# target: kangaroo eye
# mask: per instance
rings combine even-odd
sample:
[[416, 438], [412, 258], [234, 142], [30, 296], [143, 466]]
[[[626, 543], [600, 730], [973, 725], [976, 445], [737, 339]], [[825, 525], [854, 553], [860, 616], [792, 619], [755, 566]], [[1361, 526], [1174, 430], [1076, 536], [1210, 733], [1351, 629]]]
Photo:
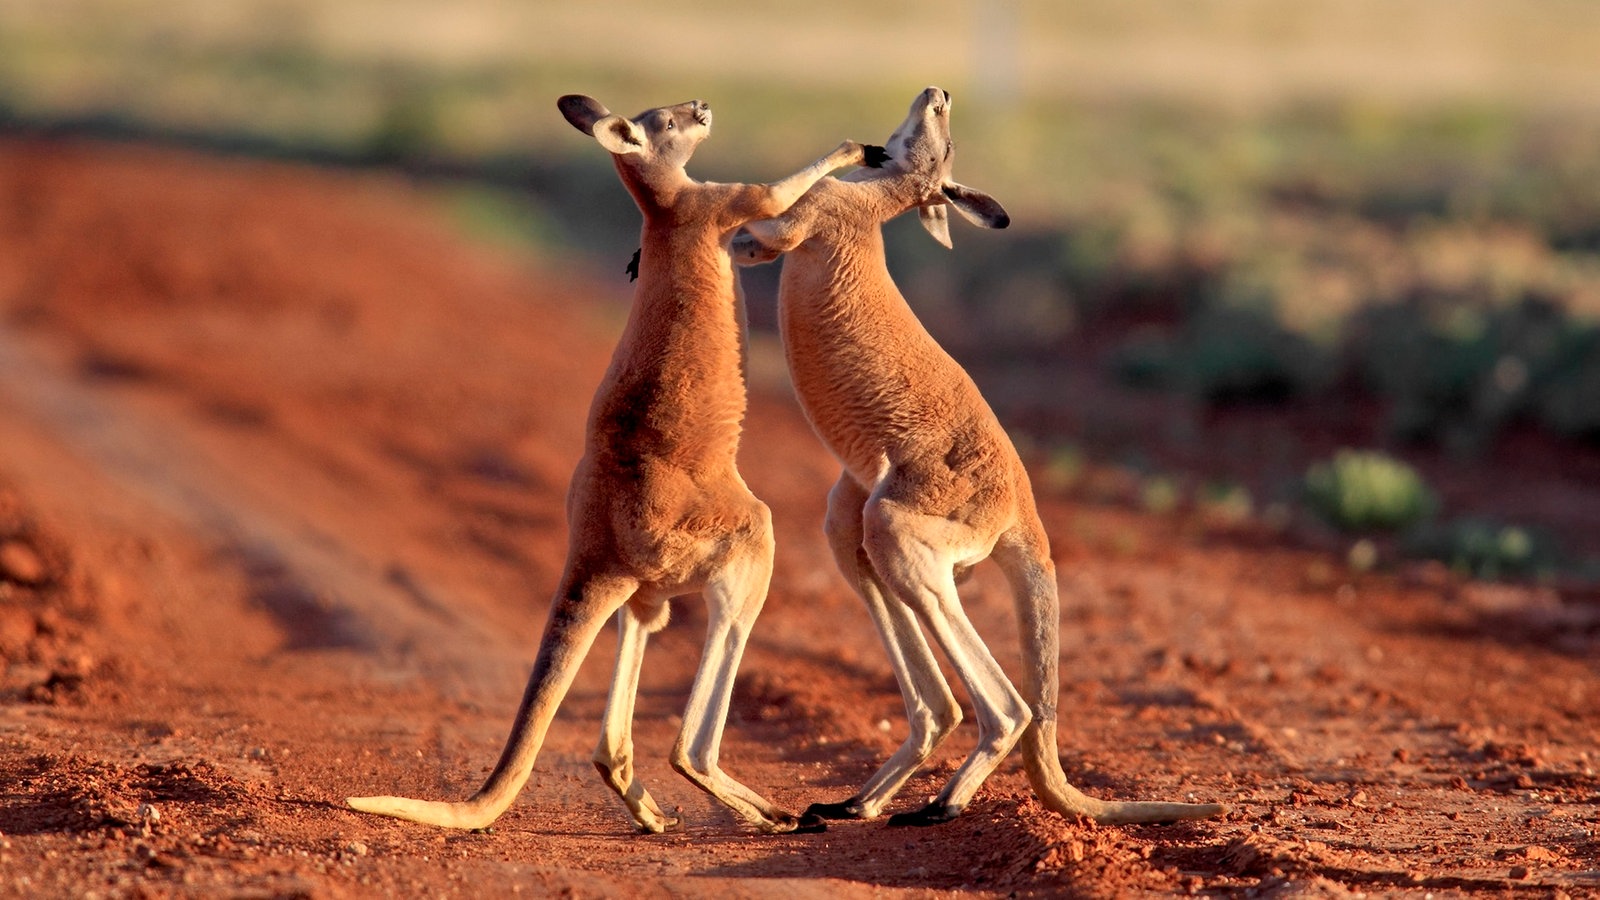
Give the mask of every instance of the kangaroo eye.
[[666, 130], [673, 130], [675, 127], [675, 120], [668, 119], [666, 125]]

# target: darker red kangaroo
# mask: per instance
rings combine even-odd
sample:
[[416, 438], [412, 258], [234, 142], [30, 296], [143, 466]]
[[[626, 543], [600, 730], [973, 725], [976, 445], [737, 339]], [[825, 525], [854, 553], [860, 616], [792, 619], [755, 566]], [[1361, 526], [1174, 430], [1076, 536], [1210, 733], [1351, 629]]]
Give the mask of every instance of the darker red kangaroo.
[[742, 372], [746, 341], [743, 313], [727, 242], [746, 221], [780, 215], [816, 181], [835, 167], [864, 163], [865, 147], [849, 141], [794, 175], [767, 185], [721, 184], [691, 180], [684, 166], [711, 129], [711, 109], [700, 100], [654, 109], [627, 120], [586, 96], [568, 95], [557, 104], [568, 121], [611, 153], [618, 174], [643, 213], [639, 275], [632, 312], [591, 408], [584, 455], [572, 479], [568, 495], [569, 551], [535, 664], [503, 754], [482, 788], [465, 802], [440, 802], [391, 797], [349, 798], [349, 805], [360, 810], [455, 828], [485, 828], [505, 810], [526, 782], [554, 713], [604, 622], [615, 614], [619, 624], [618, 658], [595, 762], [608, 786], [620, 796], [641, 830], [659, 832], [679, 823], [661, 809], [635, 775], [630, 722], [647, 635], [665, 624], [670, 597], [701, 591], [708, 605], [708, 635], [671, 760], [675, 769], [761, 830], [794, 831], [801, 821], [722, 772], [717, 761], [734, 678], [751, 627], [764, 603], [772, 570], [773, 542], [769, 511], [748, 489], [734, 464], [747, 400]]

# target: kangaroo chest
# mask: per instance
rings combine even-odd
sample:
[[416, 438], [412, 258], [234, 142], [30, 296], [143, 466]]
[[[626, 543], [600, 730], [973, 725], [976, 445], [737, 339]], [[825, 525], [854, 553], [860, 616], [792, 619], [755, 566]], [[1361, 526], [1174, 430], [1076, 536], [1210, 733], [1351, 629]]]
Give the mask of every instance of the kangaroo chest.
[[924, 443], [937, 443], [959, 413], [951, 379], [965, 378], [922, 327], [884, 272], [881, 277], [853, 269], [810, 271], [804, 258], [790, 258], [780, 288], [780, 329], [797, 398], [820, 439], [859, 480], [869, 481], [887, 458], [891, 464], [916, 454]]

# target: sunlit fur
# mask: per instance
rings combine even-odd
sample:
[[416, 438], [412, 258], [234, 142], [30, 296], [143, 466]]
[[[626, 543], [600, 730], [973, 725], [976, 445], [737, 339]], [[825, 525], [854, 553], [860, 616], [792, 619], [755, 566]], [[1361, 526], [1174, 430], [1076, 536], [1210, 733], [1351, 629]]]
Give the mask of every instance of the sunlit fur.
[[[1218, 815], [1224, 808], [1215, 804], [1101, 801], [1078, 792], [1066, 779], [1055, 748], [1059, 611], [1055, 571], [1027, 474], [1008, 436], [967, 374], [926, 332], [888, 274], [880, 224], [914, 207], [932, 236], [948, 245], [948, 208], [985, 227], [1005, 227], [1010, 218], [993, 198], [951, 180], [950, 97], [937, 87], [926, 89], [885, 145], [892, 160], [880, 171], [859, 170], [841, 179], [824, 179], [781, 218], [751, 224], [733, 247], [740, 263], [761, 262], [787, 251], [780, 282], [779, 307], [783, 341], [797, 396], [815, 431], [845, 468], [829, 497], [826, 531], [839, 568], [863, 599], [889, 650], [910, 719], [909, 738], [851, 799], [811, 807], [820, 816], [875, 818], [960, 721], [961, 713], [927, 640], [944, 652], [972, 700], [980, 731], [975, 749], [928, 807], [890, 819], [899, 824], [934, 824], [957, 816], [1012, 746], [1020, 744], [1028, 778], [1044, 804], [1065, 815], [1085, 815], [1101, 822], [1151, 822]], [[991, 555], [1004, 571], [1015, 598], [1024, 667], [1020, 692], [1013, 686], [963, 612], [954, 581], [964, 570]]]
[[677, 825], [636, 778], [630, 725], [647, 635], [665, 624], [668, 599], [701, 591], [708, 605], [708, 630], [703, 656], [670, 760], [675, 769], [762, 831], [791, 831], [800, 821], [721, 771], [717, 758], [735, 675], [751, 627], [765, 600], [772, 568], [773, 542], [769, 511], [745, 486], [735, 462], [745, 408], [743, 310], [728, 249], [731, 233], [750, 220], [780, 214], [830, 169], [863, 162], [863, 147], [850, 141], [794, 175], [767, 185], [702, 183], [690, 178], [683, 167], [711, 130], [710, 108], [699, 100], [647, 111], [631, 119], [614, 116], [592, 98], [569, 94], [557, 103], [567, 120], [611, 153], [617, 172], [643, 213], [638, 281], [632, 312], [590, 409], [585, 451], [568, 489], [569, 551], [535, 664], [501, 758], [478, 793], [459, 803], [389, 797], [349, 798], [354, 809], [455, 828], [485, 828], [506, 810], [528, 779], [549, 724], [600, 629], [615, 614], [619, 629], [618, 656], [594, 762], [604, 781], [622, 800], [639, 829], [655, 833]]

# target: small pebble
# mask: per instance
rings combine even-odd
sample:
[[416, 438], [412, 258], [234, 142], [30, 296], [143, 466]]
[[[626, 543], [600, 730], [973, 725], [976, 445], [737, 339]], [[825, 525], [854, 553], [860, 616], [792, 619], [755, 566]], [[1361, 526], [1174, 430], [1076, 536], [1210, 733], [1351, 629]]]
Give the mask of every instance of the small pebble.
[[37, 586], [45, 580], [45, 566], [38, 554], [32, 547], [18, 540], [8, 540], [0, 544], [0, 578], [26, 586]]

